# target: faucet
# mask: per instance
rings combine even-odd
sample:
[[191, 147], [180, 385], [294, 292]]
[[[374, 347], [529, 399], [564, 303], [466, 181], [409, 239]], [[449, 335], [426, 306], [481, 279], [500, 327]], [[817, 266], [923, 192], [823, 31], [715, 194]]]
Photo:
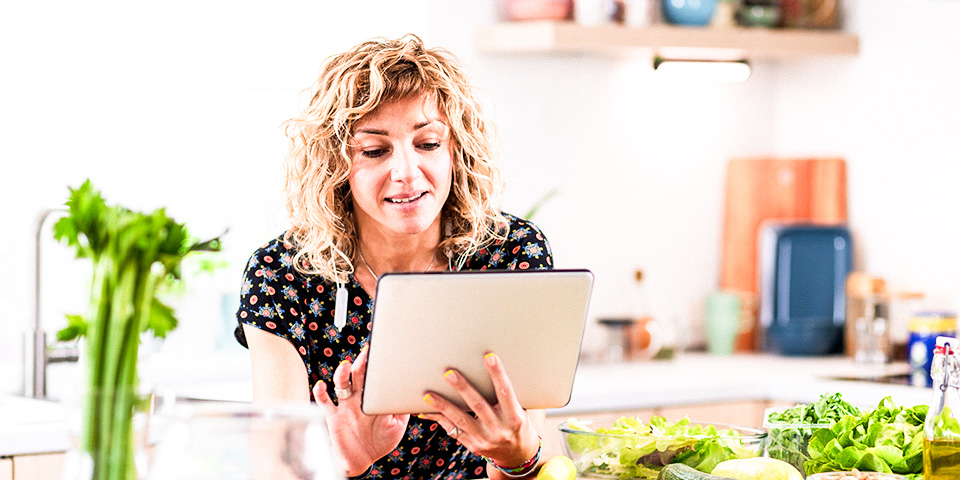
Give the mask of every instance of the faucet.
[[23, 396], [41, 399], [47, 398], [46, 383], [46, 369], [49, 364], [67, 362], [77, 362], [79, 358], [79, 350], [76, 343], [71, 344], [60, 342], [48, 345], [45, 331], [41, 323], [41, 240], [44, 226], [46, 221], [52, 214], [63, 213], [63, 209], [48, 209], [41, 212], [36, 221], [35, 254], [34, 319], [32, 332], [25, 333], [24, 364], [24, 381]]

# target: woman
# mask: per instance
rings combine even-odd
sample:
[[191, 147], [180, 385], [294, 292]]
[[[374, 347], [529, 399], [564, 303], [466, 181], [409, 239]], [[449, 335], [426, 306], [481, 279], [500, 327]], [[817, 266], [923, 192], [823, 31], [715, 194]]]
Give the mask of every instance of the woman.
[[[250, 348], [255, 400], [314, 400], [325, 409], [333, 440], [345, 459], [346, 476], [378, 478], [522, 478], [534, 475], [539, 467], [544, 412], [521, 409], [504, 367], [494, 351], [483, 358], [497, 391], [497, 403], [489, 404], [456, 371], [440, 372], [471, 408], [469, 414], [436, 393], [426, 392], [424, 398], [439, 414], [366, 416], [360, 409], [372, 301], [378, 277], [383, 272], [553, 268], [549, 245], [535, 225], [497, 210], [500, 175], [494, 164], [491, 132], [456, 60], [445, 51], [425, 48], [419, 38], [410, 36], [394, 41], [370, 41], [326, 60], [307, 109], [285, 125], [293, 144], [285, 169], [285, 195], [292, 228], [253, 253], [246, 269], [239, 315], [238, 341]], [[427, 334], [419, 347], [430, 347]]]

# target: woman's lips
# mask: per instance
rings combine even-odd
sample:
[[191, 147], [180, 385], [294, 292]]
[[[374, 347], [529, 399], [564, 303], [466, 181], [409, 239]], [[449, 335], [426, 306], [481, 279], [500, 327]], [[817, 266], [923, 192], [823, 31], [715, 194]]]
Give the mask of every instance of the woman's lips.
[[388, 197], [385, 200], [387, 203], [400, 205], [409, 204], [415, 202], [424, 196], [428, 192], [421, 192], [416, 194], [405, 196]]

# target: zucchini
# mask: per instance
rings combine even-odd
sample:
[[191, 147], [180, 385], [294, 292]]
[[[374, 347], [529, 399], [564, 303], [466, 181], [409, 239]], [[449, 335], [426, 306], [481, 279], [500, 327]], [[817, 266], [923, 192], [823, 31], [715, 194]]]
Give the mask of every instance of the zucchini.
[[660, 472], [658, 476], [658, 480], [733, 480], [728, 477], [721, 477], [702, 472], [690, 466], [680, 463], [673, 463], [665, 466]]

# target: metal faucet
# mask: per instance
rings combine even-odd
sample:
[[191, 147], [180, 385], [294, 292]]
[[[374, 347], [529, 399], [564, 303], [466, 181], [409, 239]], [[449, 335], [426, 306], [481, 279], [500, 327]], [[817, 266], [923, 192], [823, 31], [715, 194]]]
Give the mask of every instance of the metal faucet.
[[47, 397], [46, 384], [46, 369], [49, 364], [67, 362], [77, 362], [79, 358], [79, 350], [76, 343], [68, 343], [58, 342], [51, 345], [47, 344], [46, 333], [41, 323], [41, 239], [45, 222], [53, 213], [62, 213], [63, 209], [48, 209], [41, 212], [36, 221], [34, 305], [34, 318], [33, 331], [25, 333], [24, 364], [24, 387], [23, 396], [42, 399]]

